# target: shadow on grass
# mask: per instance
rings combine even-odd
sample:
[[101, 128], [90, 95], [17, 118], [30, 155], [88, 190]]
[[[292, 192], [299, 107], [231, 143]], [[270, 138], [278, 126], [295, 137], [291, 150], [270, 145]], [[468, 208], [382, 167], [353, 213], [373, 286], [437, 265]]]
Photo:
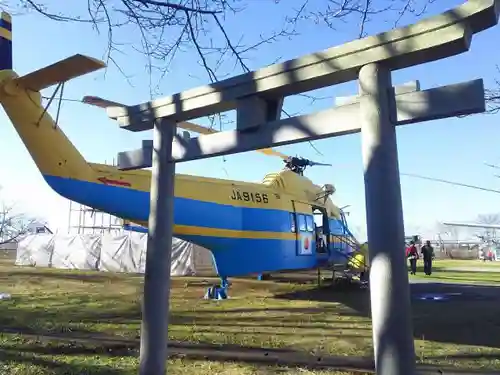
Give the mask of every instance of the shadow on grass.
[[[38, 336], [39, 343], [28, 343], [14, 346], [16, 347], [11, 350], [20, 353], [29, 353], [41, 355], [52, 355], [75, 356], [83, 355], [92, 356], [96, 355], [101, 356], [118, 357], [137, 356], [139, 347], [138, 343], [132, 340], [128, 341], [124, 340], [117, 340], [118, 342], [114, 343], [109, 339], [104, 341], [95, 335], [82, 335], [88, 339], [80, 340], [79, 334], [75, 334], [67, 336], [68, 342], [61, 341], [61, 337], [52, 336]], [[39, 345], [43, 341], [43, 346]], [[74, 342], [71, 340], [73, 335]]]
[[444, 356], [427, 356], [426, 359], [429, 360], [440, 360], [446, 358], [446, 359], [463, 360], [470, 360], [475, 359], [479, 360], [483, 359], [494, 360], [500, 360], [500, 356], [499, 354], [491, 353], [455, 353], [457, 354], [452, 354]]
[[[459, 345], [484, 346], [495, 348], [500, 348], [500, 288], [495, 286], [482, 286], [454, 284], [428, 283], [420, 283], [410, 285], [412, 300], [414, 334], [415, 338], [445, 343], [451, 343]], [[310, 290], [281, 294], [275, 297], [291, 300], [310, 300], [328, 302], [338, 302], [346, 306], [354, 316], [370, 317], [370, 309], [369, 292], [365, 290], [336, 290], [332, 288], [315, 288]], [[451, 294], [457, 294], [444, 301], [421, 300], [419, 296], [432, 293]]]
[[38, 270], [33, 268], [23, 269], [15, 269], [15, 268], [10, 271], [5, 272], [0, 272], [0, 279], [6, 279], [18, 277], [21, 278], [38, 278], [60, 280], [66, 280], [86, 282], [97, 283], [104, 283], [117, 280], [124, 281], [127, 279], [131, 280], [134, 275], [124, 275], [109, 273], [104, 274], [97, 271], [90, 271], [86, 273], [79, 272], [75, 270], [59, 270], [61, 269], [54, 270], [50, 269]]
[[9, 301], [0, 308], [0, 331], [7, 329], [12, 329], [22, 332], [29, 332], [37, 330], [51, 331], [66, 326], [70, 323], [96, 323], [129, 324], [138, 322], [141, 316], [140, 305], [127, 306], [127, 308], [111, 309], [107, 308], [103, 310], [97, 309], [94, 306], [78, 305], [67, 305], [59, 304], [60, 300], [54, 298], [51, 304], [50, 298], [47, 298], [43, 301], [51, 308], [41, 307], [29, 309], [27, 308], [17, 308], [14, 301]]
[[121, 370], [114, 369], [108, 366], [102, 366], [86, 364], [77, 364], [73, 363], [71, 364], [63, 363], [52, 360], [41, 359], [27, 353], [21, 354], [11, 351], [0, 349], [0, 358], [4, 364], [10, 362], [16, 364], [34, 365], [51, 371], [51, 374], [58, 375], [84, 374], [103, 375], [123, 375], [123, 371]]
[[[105, 367], [81, 365], [65, 365], [57, 362], [57, 355], [121, 357], [132, 356], [137, 357], [139, 353], [139, 339], [122, 340], [112, 335], [105, 337], [99, 337], [99, 335], [87, 335], [82, 333], [72, 332], [71, 334], [61, 335], [32, 335], [37, 342], [17, 343], [10, 349], [0, 348], [0, 358], [5, 361], [24, 363], [31, 363], [38, 366], [47, 367], [49, 363], [55, 374], [73, 374], [81, 373], [104, 374], [115, 374], [119, 373]], [[230, 362], [236, 362], [257, 365], [299, 366], [308, 369], [320, 369], [324, 368], [344, 370], [354, 373], [363, 373], [372, 372], [374, 367], [373, 362], [370, 358], [338, 356], [314, 356], [294, 349], [249, 347], [232, 344], [192, 343], [170, 341], [169, 346], [169, 358], [183, 358], [191, 360]], [[36, 357], [49, 355], [56, 357], [54, 363]], [[31, 335], [25, 333], [23, 339], [28, 340]]]

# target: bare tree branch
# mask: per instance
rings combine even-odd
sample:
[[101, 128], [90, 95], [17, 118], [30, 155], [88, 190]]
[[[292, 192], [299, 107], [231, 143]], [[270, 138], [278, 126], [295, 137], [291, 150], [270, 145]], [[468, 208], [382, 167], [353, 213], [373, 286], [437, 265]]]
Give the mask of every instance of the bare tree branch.
[[498, 213], [494, 213], [492, 214], [482, 214], [478, 215], [476, 222], [480, 224], [491, 225], [496, 225], [500, 224], [500, 214]]
[[27, 217], [27, 216], [21, 213], [16, 213], [13, 205], [9, 205], [4, 202], [0, 202], [0, 245], [1, 245], [19, 240], [22, 236], [26, 234], [30, 228], [31, 225], [37, 221], [36, 219]]
[[167, 7], [178, 10], [181, 10], [185, 12], [192, 13], [206, 14], [210, 14], [214, 15], [218, 13], [222, 13], [222, 11], [215, 11], [201, 9], [199, 8], [189, 7], [164, 1], [142, 0], [137, 0], [141, 3], [147, 5], [154, 5], [162, 7]]
[[[114, 65], [130, 83], [130, 77], [120, 65], [119, 54], [127, 55], [123, 48], [127, 46], [145, 58], [150, 81], [149, 88], [151, 98], [160, 95], [161, 82], [170, 70], [172, 62], [181, 54], [194, 52], [199, 64], [212, 82], [216, 82], [228, 76], [253, 70], [249, 65], [249, 54], [264, 46], [297, 36], [307, 23], [326, 26], [335, 32], [340, 25], [357, 24], [358, 37], [363, 37], [369, 32], [368, 27], [373, 19], [390, 22], [397, 26], [406, 16], [421, 17], [436, 0], [325, 0], [321, 1], [299, 0], [292, 2], [288, 0], [259, 0], [260, 4], [276, 4], [284, 9], [275, 21], [276, 28], [267, 32], [245, 35], [238, 31], [227, 31], [230, 20], [256, 4], [255, 0], [87, 0], [86, 10], [82, 8], [79, 15], [73, 6], [65, 13], [63, 5], [45, 6], [43, 0], [10, 0], [19, 8], [34, 11], [54, 21], [88, 23], [99, 34], [103, 27], [107, 35], [107, 44], [104, 59], [108, 65]], [[497, 86], [487, 90], [488, 114], [500, 111], [500, 85], [497, 81]], [[329, 100], [333, 98], [302, 94], [298, 95], [308, 100], [310, 105], [319, 100]], [[217, 120], [222, 131], [222, 121], [226, 119], [223, 114], [209, 118], [213, 127]], [[158, 82], [153, 82], [153, 75], [157, 78]]]
[[497, 71], [498, 77], [499, 78], [495, 79], [495, 84], [493, 89], [490, 89], [486, 90], [486, 96], [485, 94], [487, 105], [488, 105], [487, 112], [490, 113], [495, 114], [499, 112], [500, 110], [500, 68], [498, 65], [497, 67]]
[[[245, 61], [247, 53], [257, 50], [261, 45], [275, 42], [282, 38], [289, 38], [298, 35], [298, 25], [303, 22], [321, 23], [334, 30], [338, 21], [359, 23], [359, 37], [364, 36], [366, 27], [372, 16], [387, 13], [397, 15], [397, 23], [407, 13], [422, 14], [433, 0], [326, 0], [318, 3], [308, 0], [298, 1], [299, 7], [287, 6], [281, 20], [276, 20], [276, 25], [282, 25], [267, 35], [257, 34], [244, 37], [254, 41], [243, 46], [243, 36], [236, 36], [229, 33], [224, 25], [230, 16], [243, 11], [249, 6], [256, 4], [251, 0], [178, 0], [174, 1], [146, 0], [87, 0], [87, 16], [79, 14], [65, 14], [44, 5], [42, 0], [20, 0], [21, 8], [35, 11], [55, 21], [66, 22], [72, 21], [90, 23], [99, 33], [99, 26], [105, 25], [108, 36], [106, 59], [120, 68], [112, 56], [120, 49], [114, 31], [121, 28], [134, 31], [131, 36], [139, 32], [141, 48], [137, 48], [136, 43], [132, 42], [133, 48], [147, 58], [147, 64], [150, 72], [154, 69], [160, 72], [162, 78], [167, 72], [176, 54], [194, 49], [200, 59], [200, 64], [213, 82], [220, 79], [219, 69], [222, 64], [222, 55], [226, 64], [231, 58], [235, 61], [234, 69], [245, 72], [251, 70]], [[282, 0], [267, 0], [281, 6]], [[235, 8], [236, 3], [241, 7]]]
[[494, 90], [486, 90], [486, 99], [488, 107], [487, 109], [487, 113], [495, 114], [499, 112], [500, 110], [500, 86], [498, 89]]

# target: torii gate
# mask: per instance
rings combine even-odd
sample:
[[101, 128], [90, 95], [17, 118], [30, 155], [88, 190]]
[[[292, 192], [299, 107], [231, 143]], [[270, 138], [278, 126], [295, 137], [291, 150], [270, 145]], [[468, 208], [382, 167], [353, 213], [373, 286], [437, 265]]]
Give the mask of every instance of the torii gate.
[[[164, 374], [166, 369], [170, 275], [169, 271], [170, 253], [163, 250], [170, 248], [172, 236], [175, 163], [360, 132], [362, 139], [368, 237], [371, 262], [370, 283], [375, 364], [379, 375], [415, 375], [415, 354], [412, 333], [408, 279], [403, 251], [404, 233], [395, 126], [485, 111], [484, 89], [482, 79], [422, 91], [395, 93], [391, 81], [391, 71], [429, 62], [466, 52], [470, 46], [473, 35], [497, 24], [500, 0], [470, 0], [452, 10], [410, 25], [244, 74], [210, 85], [200, 87], [135, 106], [107, 108], [108, 116], [117, 120], [123, 129], [134, 131], [154, 130], [154, 145], [145, 142], [141, 150], [118, 153], [118, 166], [123, 169], [135, 169], [152, 166], [151, 199], [145, 281], [140, 369], [140, 374]], [[284, 97], [349, 81], [359, 79], [359, 97], [349, 100], [346, 104], [311, 114], [285, 119], [279, 119]], [[235, 130], [185, 139], [176, 135], [176, 123], [233, 109], [237, 110], [237, 126]]]

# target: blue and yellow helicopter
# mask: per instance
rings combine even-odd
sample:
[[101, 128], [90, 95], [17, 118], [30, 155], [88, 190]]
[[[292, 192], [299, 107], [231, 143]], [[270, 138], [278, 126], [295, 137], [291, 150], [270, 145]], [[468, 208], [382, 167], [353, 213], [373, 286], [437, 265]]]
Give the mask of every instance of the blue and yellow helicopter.
[[[267, 174], [261, 184], [177, 174], [175, 182], [174, 225], [174, 236], [191, 242], [211, 250], [218, 275], [222, 278], [287, 270], [301, 270], [349, 262], [352, 268], [363, 271], [366, 264], [357, 252], [359, 244], [349, 231], [342, 211], [332, 202], [331, 195], [336, 191], [332, 185], [318, 186], [303, 175], [304, 168], [318, 164], [305, 159], [287, 156], [270, 149], [260, 150], [262, 153], [282, 157], [286, 167], [280, 172]], [[45, 180], [55, 192], [66, 198], [146, 227], [149, 214], [151, 172], [147, 170], [122, 171], [110, 165], [87, 162], [54, 121], [42, 104], [41, 90], [105, 67], [102, 61], [78, 54], [20, 77], [13, 71], [11, 15], [2, 12], [0, 26], [0, 102]], [[87, 96], [83, 102], [98, 106], [121, 105], [97, 97]], [[179, 123], [178, 127], [201, 133], [215, 131], [190, 123]], [[314, 214], [319, 216], [321, 225], [315, 226]], [[358, 254], [358, 262], [352, 263], [353, 253]]]

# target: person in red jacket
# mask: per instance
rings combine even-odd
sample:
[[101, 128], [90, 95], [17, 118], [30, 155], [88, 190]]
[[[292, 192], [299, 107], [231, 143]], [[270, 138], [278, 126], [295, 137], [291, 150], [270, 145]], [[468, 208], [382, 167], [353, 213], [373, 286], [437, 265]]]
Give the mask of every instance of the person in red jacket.
[[416, 275], [416, 268], [418, 256], [418, 251], [415, 245], [415, 241], [411, 241], [409, 246], [407, 247], [406, 252], [406, 256], [410, 263], [410, 270], [412, 275]]

